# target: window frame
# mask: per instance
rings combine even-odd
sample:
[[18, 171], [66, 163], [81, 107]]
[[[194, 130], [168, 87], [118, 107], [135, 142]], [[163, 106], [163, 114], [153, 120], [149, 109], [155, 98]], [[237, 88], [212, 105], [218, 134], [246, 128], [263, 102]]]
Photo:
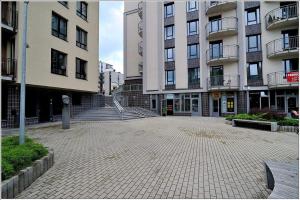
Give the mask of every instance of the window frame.
[[188, 68], [188, 84], [200, 84], [200, 67], [196, 67], [194, 68]]
[[[290, 72], [297, 72], [299, 71], [299, 67], [298, 65], [299, 61], [299, 59], [297, 58], [294, 58], [290, 59], [283, 59], [282, 61], [284, 69], [285, 74], [289, 73]], [[298, 68], [298, 69], [292, 69], [292, 66], [296, 67], [298, 66]], [[290, 69], [287, 69], [288, 68]]]
[[[248, 67], [247, 65], [247, 79], [250, 80], [258, 80], [262, 78], [262, 62], [260, 61], [258, 62], [251, 62], [247, 63]], [[257, 74], [251, 74], [251, 66], [254, 66], [252, 65], [256, 65], [256, 68]]]
[[[76, 4], [76, 12], [77, 16], [78, 16], [86, 21], [87, 21], [88, 15], [88, 3], [84, 1], [78, 1]], [[82, 7], [83, 3], [86, 7], [86, 13], [83, 13], [83, 5]]]
[[[187, 1], [186, 4], [186, 11], [189, 12], [197, 11], [199, 8], [198, 9], [199, 4], [198, 6], [198, 1], [194, 0], [189, 0], [191, 1]], [[194, 3], [194, 7], [191, 7], [191, 3]]]
[[[246, 51], [247, 53], [250, 52], [257, 52], [261, 51], [261, 34], [256, 34], [254, 35], [250, 35], [246, 36], [247, 43], [246, 44], [246, 49], [247, 47]], [[251, 47], [250, 49], [250, 39], [251, 37], [255, 37], [256, 45], [255, 47]]]
[[[254, 7], [256, 8], [252, 8], [245, 10], [246, 25], [251, 25], [260, 24], [260, 7]], [[254, 13], [255, 14], [254, 17], [255, 15], [255, 20], [253, 20], [249, 21], [249, 15], [250, 13]]]
[[[193, 43], [195, 44], [191, 44], [187, 45], [187, 50], [188, 48], [187, 55], [188, 59], [195, 59], [199, 58], [199, 43]], [[191, 52], [192, 46], [196, 46], [196, 51], [195, 53], [197, 54], [191, 54], [192, 50]]]
[[64, 6], [64, 7], [69, 8], [68, 4], [69, 6], [68, 1], [58, 1], [58, 3], [59, 3]]
[[[87, 50], [88, 36], [88, 32], [78, 26], [76, 26], [76, 46], [85, 50]], [[82, 41], [83, 37], [82, 39], [82, 36], [85, 35], [85, 41]]]
[[[175, 85], [176, 81], [175, 80], [175, 70], [165, 70], [165, 85]], [[172, 80], [169, 81], [169, 75], [171, 75], [170, 79], [172, 76]], [[172, 74], [169, 74], [170, 73]]]
[[[54, 74], [60, 75], [67, 76], [67, 54], [58, 50], [51, 48], [51, 73]], [[64, 65], [59, 66], [61, 62], [60, 60], [60, 56], [63, 56], [64, 60], [65, 69], [63, 69], [60, 67]], [[55, 55], [57, 61], [56, 65], [55, 62], [53, 60], [54, 53], [56, 53], [56, 57]]]
[[[87, 80], [87, 63], [88, 63], [87, 61], [77, 57], [75, 59], [75, 77], [76, 79]], [[79, 67], [78, 64], [78, 60], [79, 62]], [[82, 65], [83, 63], [83, 67]]]
[[[175, 59], [175, 48], [173, 47], [171, 48], [165, 48], [165, 62], [168, 62], [176, 60]], [[171, 50], [172, 57], [169, 57], [169, 51]]]
[[[199, 27], [198, 29], [199, 25], [199, 20], [190, 20], [192, 21], [188, 21], [187, 24], [187, 35], [190, 36], [199, 34]], [[191, 31], [191, 23], [195, 23], [196, 25], [196, 30], [195, 31]]]
[[[60, 15], [54, 12], [52, 12], [51, 25], [51, 31], [52, 35], [56, 37], [65, 41], [67, 41], [68, 31], [68, 20]], [[65, 27], [66, 33], [62, 33], [61, 28], [61, 22], [64, 21], [66, 26]], [[53, 19], [56, 18], [57, 20], [57, 29], [58, 30], [54, 29], [53, 24]]]
[[[174, 29], [174, 25], [168, 25], [170, 26], [165, 26], [165, 31], [164, 29], [165, 36], [165, 40], [174, 39], [175, 34]], [[168, 31], [167, 31], [170, 27], [171, 28], [171, 32], [173, 34], [168, 36]]]
[[[172, 2], [170, 3], [164, 4], [164, 18], [167, 18], [175, 16], [174, 15], [174, 2]], [[168, 10], [169, 6], [171, 8], [171, 12], [172, 13], [168, 14]]]

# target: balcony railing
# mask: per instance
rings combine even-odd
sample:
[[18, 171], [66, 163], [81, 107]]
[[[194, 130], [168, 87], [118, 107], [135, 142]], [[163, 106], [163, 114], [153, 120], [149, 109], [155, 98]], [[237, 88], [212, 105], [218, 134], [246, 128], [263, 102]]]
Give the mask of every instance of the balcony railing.
[[123, 92], [124, 91], [142, 91], [143, 89], [142, 84], [132, 84], [130, 85], [122, 85]]
[[15, 7], [12, 6], [12, 2], [2, 2], [1, 5], [1, 20], [2, 24], [6, 25], [7, 26], [12, 28], [14, 32], [17, 28], [17, 24], [18, 14], [15, 8]]
[[239, 75], [219, 75], [217, 76], [212, 76], [208, 78], [207, 77], [208, 85], [208, 90], [234, 90], [239, 88], [240, 84], [240, 79]]
[[138, 14], [141, 19], [142, 19], [143, 13], [143, 1], [142, 1], [138, 3]]
[[210, 21], [206, 26], [207, 38], [212, 37], [214, 36], [212, 35], [222, 35], [217, 33], [221, 33], [224, 35], [228, 34], [232, 34], [237, 33], [237, 21], [238, 21], [236, 17], [227, 17], [223, 18]]
[[222, 11], [222, 10], [224, 11], [236, 8], [236, 1], [222, 1], [224, 0], [218, 1], [214, 1], [208, 0], [210, 1], [205, 1], [205, 9], [207, 14], [210, 14]]
[[16, 80], [17, 70], [17, 61], [16, 59], [6, 58], [2, 58], [1, 69], [1, 75], [4, 79], [4, 77], [14, 81]]
[[293, 36], [289, 37], [286, 37], [274, 40], [266, 44], [268, 58], [286, 55], [298, 54], [299, 48], [299, 41], [298, 36]]
[[238, 45], [220, 45], [219, 47], [215, 47], [211, 48], [206, 51], [207, 64], [217, 64], [229, 62], [238, 60]]
[[[290, 19], [297, 19], [298, 17], [298, 5], [296, 2], [295, 4], [284, 6], [273, 10], [266, 14], [265, 18], [266, 24], [266, 28], [269, 29], [277, 23], [280, 22], [285, 22], [290, 23], [293, 21]], [[296, 25], [298, 24], [297, 20], [293, 20]]]
[[143, 56], [143, 42], [142, 41], [138, 43], [138, 51], [139, 55]]
[[290, 72], [286, 73], [281, 71], [282, 72], [275, 72], [268, 74], [267, 75], [268, 84], [269, 88], [284, 87], [298, 87], [299, 85], [299, 72]]
[[141, 20], [138, 24], [138, 32], [141, 38], [143, 35], [143, 23]]

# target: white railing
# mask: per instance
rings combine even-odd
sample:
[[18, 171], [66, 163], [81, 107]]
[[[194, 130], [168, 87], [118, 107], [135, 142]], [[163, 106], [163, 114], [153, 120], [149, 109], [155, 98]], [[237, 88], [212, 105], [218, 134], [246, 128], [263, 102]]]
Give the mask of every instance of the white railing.
[[238, 45], [221, 45], [218, 47], [209, 48], [206, 52], [207, 63], [213, 60], [223, 59], [238, 58]]
[[208, 88], [209, 90], [214, 89], [234, 89], [239, 87], [240, 85], [240, 79], [239, 75], [220, 75], [218, 76], [212, 76], [208, 78], [207, 77], [208, 84]]
[[[267, 74], [268, 86], [270, 87], [274, 87], [295, 84], [299, 84], [299, 78], [296, 78], [299, 77], [299, 72], [286, 73], [282, 71], [279, 72], [275, 72]], [[289, 75], [294, 75], [295, 77], [290, 80], [289, 80], [288, 76], [291, 76]]]
[[239, 20], [235, 17], [226, 17], [224, 18], [213, 20], [206, 24], [206, 25], [207, 36], [211, 35], [210, 34], [222, 31], [231, 30], [237, 30], [237, 22]]

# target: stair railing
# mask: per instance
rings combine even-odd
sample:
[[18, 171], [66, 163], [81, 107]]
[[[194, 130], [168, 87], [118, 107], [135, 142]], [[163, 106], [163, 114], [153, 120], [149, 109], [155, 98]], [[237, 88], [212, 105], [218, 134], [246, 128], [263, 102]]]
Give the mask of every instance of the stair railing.
[[121, 118], [122, 121], [123, 119], [124, 109], [117, 100], [114, 94], [113, 97], [113, 104], [115, 108], [119, 114]]

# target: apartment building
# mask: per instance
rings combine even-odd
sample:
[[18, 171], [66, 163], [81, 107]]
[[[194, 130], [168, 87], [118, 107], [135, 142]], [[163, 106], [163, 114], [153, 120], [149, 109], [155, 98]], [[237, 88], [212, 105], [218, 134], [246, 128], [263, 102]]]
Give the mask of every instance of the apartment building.
[[[99, 76], [98, 63], [99, 11], [98, 2], [88, 2], [80, 1], [76, 2], [60, 1], [52, 2], [29, 2], [28, 9], [28, 16], [26, 78], [26, 124], [32, 124], [42, 122], [61, 120], [62, 95], [68, 95], [71, 99], [71, 113], [72, 115], [95, 104], [94, 93], [98, 93], [98, 80]], [[20, 89], [21, 73], [22, 39], [24, 6], [23, 2], [11, 2], [1, 1], [1, 11], [2, 61], [1, 65], [2, 101], [1, 109], [2, 127], [17, 127], [19, 120]]]
[[139, 93], [132, 93], [130, 89], [123, 93], [129, 99], [134, 99], [133, 96], [143, 99], [146, 107], [159, 113], [165, 106], [169, 115], [223, 116], [229, 114], [244, 113], [259, 109], [271, 109], [289, 114], [291, 110], [298, 109], [299, 87], [298, 79], [299, 75], [299, 43], [298, 39], [299, 7], [298, 2], [294, 1], [167, 1], [141, 1], [139, 2], [125, 2], [124, 25], [124, 62], [125, 84], [127, 88], [131, 88], [134, 84], [139, 84]]

